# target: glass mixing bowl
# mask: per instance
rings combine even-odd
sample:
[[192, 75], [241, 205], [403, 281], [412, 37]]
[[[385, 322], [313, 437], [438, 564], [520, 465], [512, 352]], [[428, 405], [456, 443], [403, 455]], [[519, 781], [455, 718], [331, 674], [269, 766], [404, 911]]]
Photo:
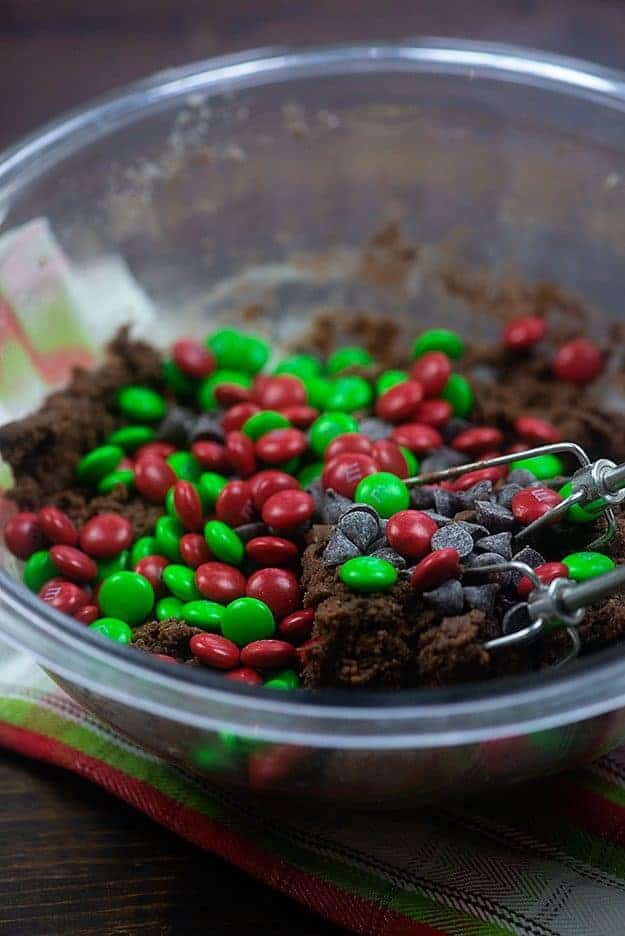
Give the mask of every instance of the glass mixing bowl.
[[[0, 216], [4, 230], [44, 216], [71, 261], [79, 266], [110, 254], [121, 255], [158, 310], [158, 341], [230, 318], [243, 306], [276, 341], [296, 334], [319, 308], [360, 309], [401, 318], [413, 332], [429, 319], [485, 335], [494, 325], [464, 298], [439, 288], [441, 268], [512, 272], [530, 283], [546, 278], [582, 295], [597, 310], [596, 327], [621, 316], [625, 274], [625, 76], [585, 63], [503, 46], [425, 39], [396, 44], [359, 45], [303, 50], [271, 49], [211, 60], [159, 74], [49, 125], [0, 157]], [[625, 738], [625, 653], [619, 647], [549, 672], [476, 686], [399, 693], [271, 691], [240, 687], [208, 672], [170, 665], [106, 641], [40, 602], [17, 581], [17, 566], [5, 550], [0, 557], [0, 634], [12, 644], [29, 652], [71, 695], [143, 746], [226, 785], [382, 808], [475, 791], [562, 768], [597, 755]], [[360, 247], [389, 217], [399, 218], [405, 237], [419, 246], [407, 277], [358, 276]], [[54, 316], [39, 326], [54, 333]]]

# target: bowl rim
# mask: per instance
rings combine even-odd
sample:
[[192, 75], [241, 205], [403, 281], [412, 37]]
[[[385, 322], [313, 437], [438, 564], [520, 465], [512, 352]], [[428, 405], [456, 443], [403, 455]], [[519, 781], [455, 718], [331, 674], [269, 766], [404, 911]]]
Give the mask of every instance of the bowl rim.
[[[207, 671], [172, 666], [138, 650], [113, 643], [45, 604], [0, 568], [0, 602], [32, 626], [33, 645], [27, 648], [55, 673], [128, 705], [131, 680], [139, 676], [148, 694], [130, 693], [134, 708], [208, 728], [240, 728], [242, 711], [295, 720], [286, 727], [274, 724], [265, 732], [261, 723], [256, 735], [273, 740], [297, 740], [327, 746], [393, 748], [456, 745], [571, 724], [625, 706], [625, 657], [618, 645], [565, 667], [532, 674], [532, 685], [524, 675], [452, 687], [395, 691], [332, 689], [284, 692], [235, 684]], [[201, 92], [214, 96], [236, 89], [309, 77], [319, 73], [341, 75], [403, 69], [429, 74], [463, 74], [533, 86], [590, 100], [625, 111], [625, 73], [578, 59], [507, 44], [421, 36], [399, 42], [363, 42], [301, 47], [264, 47], [202, 60], [168, 69], [108, 93], [45, 124], [0, 154], [0, 228], [14, 192], [63, 158], [174, 98]], [[51, 635], [79, 657], [111, 667], [129, 683], [122, 689], [81, 676], [81, 669], [37, 651], [37, 631]], [[197, 704], [220, 701], [228, 711], [227, 721], [198, 713]], [[174, 693], [176, 704], [157, 697], [164, 692]], [[14, 635], [5, 635], [12, 645], [24, 646]], [[346, 719], [356, 734], [346, 729]]]

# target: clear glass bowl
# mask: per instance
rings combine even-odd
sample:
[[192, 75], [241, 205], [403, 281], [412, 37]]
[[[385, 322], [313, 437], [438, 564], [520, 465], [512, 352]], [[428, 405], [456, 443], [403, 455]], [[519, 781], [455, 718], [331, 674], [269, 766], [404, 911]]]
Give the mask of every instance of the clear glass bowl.
[[[502, 46], [424, 39], [398, 44], [360, 45], [304, 50], [270, 49], [206, 61], [160, 74], [49, 125], [0, 158], [0, 216], [6, 229], [44, 215], [71, 260], [79, 265], [111, 252], [121, 255], [159, 310], [158, 340], [230, 318], [239, 306], [263, 303], [260, 326], [277, 341], [299, 331], [318, 307], [361, 308], [402, 318], [413, 331], [429, 319], [485, 334], [493, 324], [461, 299], [437, 288], [430, 273], [445, 266], [513, 272], [530, 282], [546, 278], [579, 293], [597, 309], [597, 326], [621, 316], [625, 274], [625, 76], [589, 64]], [[19, 585], [15, 564], [4, 551], [0, 559], [0, 632], [9, 642], [30, 652], [72, 695], [146, 748], [226, 784], [307, 798], [386, 807], [475, 791], [552, 771], [597, 755], [625, 738], [625, 656], [619, 647], [557, 670], [517, 679], [436, 691], [283, 693], [238, 687], [206, 672], [174, 667], [105, 641], [44, 605]], [[390, 216], [399, 217], [406, 237], [419, 245], [419, 262], [403, 286], [355, 275], [361, 245]]]

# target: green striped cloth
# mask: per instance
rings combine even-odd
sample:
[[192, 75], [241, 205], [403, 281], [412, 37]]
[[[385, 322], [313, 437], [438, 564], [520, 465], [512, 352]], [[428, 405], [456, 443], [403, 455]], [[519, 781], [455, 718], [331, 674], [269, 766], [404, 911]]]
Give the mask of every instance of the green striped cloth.
[[619, 936], [625, 932], [625, 750], [613, 752], [585, 770], [507, 792], [466, 808], [457, 805], [397, 814], [348, 815], [298, 807], [257, 806], [252, 798], [218, 789], [140, 749], [89, 714], [63, 693], [28, 659], [0, 647], [0, 743], [23, 754], [67, 768], [102, 787], [201, 848], [211, 850], [262, 881], [348, 929], [369, 936], [409, 934], [455, 936]]

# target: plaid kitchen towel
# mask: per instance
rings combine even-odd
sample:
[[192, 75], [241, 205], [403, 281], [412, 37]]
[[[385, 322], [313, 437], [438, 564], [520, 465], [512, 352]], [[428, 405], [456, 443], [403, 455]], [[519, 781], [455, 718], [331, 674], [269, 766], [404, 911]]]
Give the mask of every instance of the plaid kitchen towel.
[[467, 806], [452, 805], [398, 813], [353, 814], [264, 803], [260, 810], [250, 797], [221, 789], [155, 757], [114, 732], [68, 697], [29, 659], [2, 646], [0, 658], [0, 744], [24, 754], [69, 769], [112, 793], [185, 839], [220, 856], [267, 884], [350, 930], [369, 936], [615, 936], [625, 933], [625, 749], [611, 753], [589, 768], [493, 796]]

